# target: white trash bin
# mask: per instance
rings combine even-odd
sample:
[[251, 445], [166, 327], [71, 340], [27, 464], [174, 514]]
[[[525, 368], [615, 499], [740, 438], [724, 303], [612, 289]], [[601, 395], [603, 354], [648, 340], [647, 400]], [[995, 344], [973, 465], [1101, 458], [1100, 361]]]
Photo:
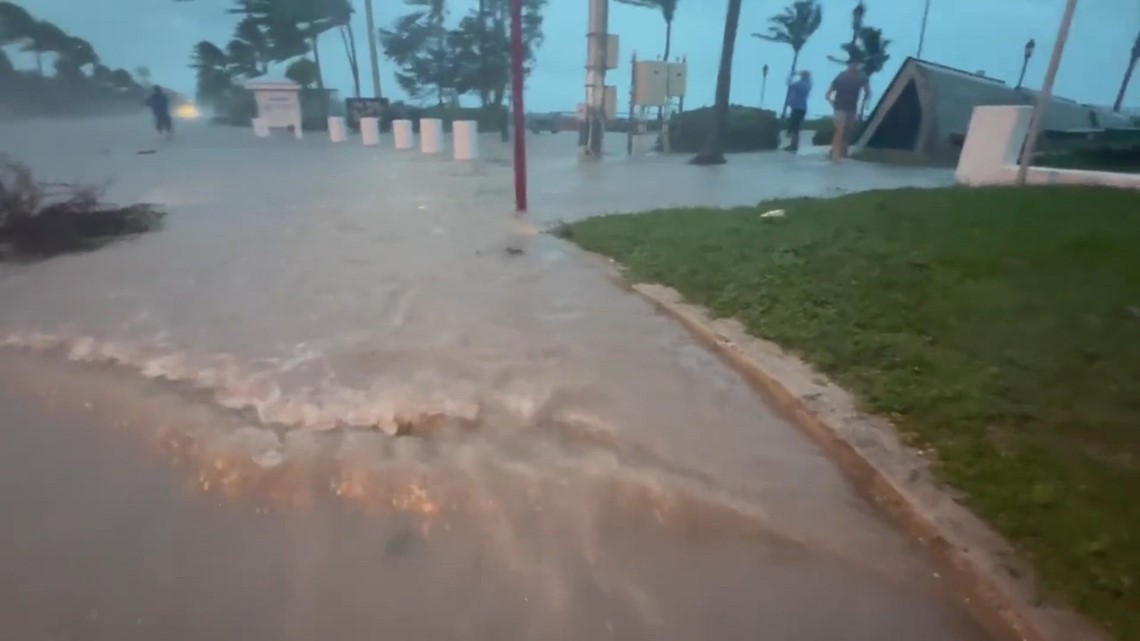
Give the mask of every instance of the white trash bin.
[[252, 125], [255, 137], [264, 138], [270, 136], [270, 129], [266, 120], [262, 118], [254, 118], [252, 121]]
[[379, 144], [379, 122], [377, 118], [373, 117], [365, 117], [360, 119], [360, 130], [364, 146], [374, 146]]
[[336, 143], [344, 142], [346, 139], [346, 122], [344, 117], [333, 116], [328, 118], [328, 129], [330, 141]]
[[421, 151], [426, 154], [436, 154], [442, 152], [443, 148], [443, 123], [441, 119], [429, 118], [423, 118], [420, 122]]
[[474, 160], [478, 158], [478, 128], [477, 121], [457, 121], [453, 123], [453, 151], [454, 159], [459, 160]]
[[399, 150], [408, 150], [413, 149], [415, 145], [413, 127], [413, 121], [404, 119], [406, 120], [397, 120], [393, 121], [392, 126], [395, 148]]

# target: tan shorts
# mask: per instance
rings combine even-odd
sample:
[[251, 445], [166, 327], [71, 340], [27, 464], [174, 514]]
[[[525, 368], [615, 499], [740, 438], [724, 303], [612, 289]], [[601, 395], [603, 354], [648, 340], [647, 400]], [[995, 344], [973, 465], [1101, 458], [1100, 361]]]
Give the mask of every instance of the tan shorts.
[[842, 127], [850, 124], [856, 120], [856, 114], [852, 111], [835, 110], [833, 120], [837, 127]]

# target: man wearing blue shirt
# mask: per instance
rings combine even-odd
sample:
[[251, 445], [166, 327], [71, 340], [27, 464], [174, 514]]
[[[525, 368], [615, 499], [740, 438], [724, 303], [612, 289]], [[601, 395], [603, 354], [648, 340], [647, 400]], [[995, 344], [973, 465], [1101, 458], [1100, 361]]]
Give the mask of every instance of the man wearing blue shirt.
[[799, 76], [797, 80], [794, 73], [788, 78], [787, 105], [789, 110], [788, 131], [790, 141], [785, 150], [793, 152], [799, 151], [800, 132], [806, 113], [808, 101], [812, 87], [810, 71], [799, 71]]

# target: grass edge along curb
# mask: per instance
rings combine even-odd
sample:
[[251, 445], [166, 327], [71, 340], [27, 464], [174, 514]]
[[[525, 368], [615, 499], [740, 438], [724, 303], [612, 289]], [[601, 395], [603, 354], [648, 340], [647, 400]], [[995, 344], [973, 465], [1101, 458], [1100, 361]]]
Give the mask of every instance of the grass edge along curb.
[[[684, 271], [692, 266], [685, 262], [686, 256], [683, 250], [677, 250], [676, 246], [670, 247], [674, 252], [663, 254], [657, 250], [655, 243], [659, 242], [665, 234], [661, 234], [655, 226], [629, 221], [643, 217], [635, 215], [631, 216], [613, 217], [614, 221], [621, 221], [611, 227], [604, 228], [611, 232], [618, 230], [613, 236], [620, 236], [624, 234], [628, 236], [615, 240], [611, 238], [600, 238], [605, 234], [597, 228], [590, 229], [587, 233], [579, 233], [579, 226], [584, 224], [588, 226], [594, 224], [590, 222], [580, 223], [569, 226], [564, 234], [572, 237], [571, 239], [591, 249], [595, 249], [599, 245], [607, 250], [606, 253], [620, 257], [632, 257], [632, 262], [644, 267], [656, 268], [666, 264], [661, 261], [662, 257], [674, 260], [663, 268], [662, 273], [667, 275], [671, 273], [680, 273], [683, 278], [680, 282], [686, 283], [691, 287], [694, 282], [705, 283], [700, 279], [709, 275], [707, 274], [692, 275], [692, 270]], [[1010, 561], [1012, 557], [1008, 549], [1002, 550], [993, 550], [991, 569], [992, 579], [1020, 584], [1023, 588], [1020, 596], [1021, 606], [1031, 617], [1044, 616], [1047, 624], [1050, 619], [1055, 623], [1058, 618], [1066, 618], [1060, 610], [1041, 604], [1042, 597], [1033, 587], [1032, 581], [1024, 581], [1020, 580], [1026, 573], [1026, 569], [1010, 567], [1007, 571], [1004, 567], [1012, 565]], [[1116, 619], [1109, 618], [1105, 621], [1116, 622], [1115, 628], [1122, 639], [1130, 637], [1126, 636], [1135, 631], [1134, 620], [1127, 613], [1128, 604], [1133, 602], [1136, 593], [1127, 590], [1130, 564], [1133, 560], [1125, 549], [1124, 554], [1113, 557], [1108, 557], [1106, 568], [1110, 570], [1116, 570], [1124, 583], [1126, 591], [1116, 597], [1115, 614]], [[1090, 196], [1099, 197], [1089, 202], [1088, 208], [1096, 208], [1098, 204], [1103, 205], [1112, 205], [1118, 211], [1122, 202], [1140, 213], [1140, 207], [1131, 207], [1134, 201], [1120, 200], [1120, 193], [1108, 194], [1107, 198], [1098, 198], [1105, 195], [1105, 190], [1093, 191], [1068, 188], [1042, 188], [1048, 192], [1040, 196], [1050, 200], [1056, 198], [1062, 201], [1068, 201], [1067, 205], [1071, 207], [1063, 212], [1067, 220], [1083, 220], [1078, 214], [1083, 213], [1083, 208], [1071, 209], [1075, 196], [1079, 196], [1079, 202], [1083, 203]], [[831, 205], [826, 203], [834, 203], [840, 201], [795, 201], [780, 203], [779, 205], [788, 207], [789, 217], [796, 216], [796, 210], [802, 211], [805, 209], [804, 204], [821, 203], [816, 208], [830, 207], [836, 210], [842, 209], [845, 213], [849, 213], [852, 208], [860, 203], [864, 204], [872, 200], [881, 200], [886, 197], [892, 197], [890, 192], [879, 192], [868, 197], [860, 196], [846, 197], [852, 199], [843, 205]], [[714, 244], [710, 244], [711, 234], [703, 234], [691, 225], [681, 230], [688, 235], [681, 242], [697, 246], [700, 251], [711, 251], [718, 248]], [[1087, 531], [1090, 536], [1102, 533], [1115, 533], [1121, 522], [1127, 522], [1133, 513], [1129, 508], [1119, 512], [1119, 517], [1115, 520], [1104, 520], [1105, 530], [1098, 530], [1096, 526], [1100, 524], [1094, 518], [1088, 525]], [[735, 267], [734, 257], [739, 254], [733, 254], [733, 250], [740, 247], [730, 247], [734, 244], [739, 244], [734, 238], [723, 242], [731, 246], [723, 252], [730, 257], [722, 261], [718, 258], [706, 261], [692, 260], [692, 256], [687, 257], [698, 267], [707, 268], [710, 263], [717, 267], [726, 263]], [[750, 221], [758, 218], [757, 214], [775, 206], [774, 204], [769, 203], [757, 208], [742, 208], [727, 212], [740, 218], [747, 217]], [[1096, 628], [1090, 625], [1085, 626], [1087, 630], [1083, 636], [1077, 636], [1073, 633], [1054, 635], [1047, 633], [1051, 625], [1036, 625], [1043, 630], [1044, 638], [1088, 638], [1084, 635], [1095, 634]], [[673, 211], [665, 212], [671, 215], [679, 216], [683, 214], [691, 214], [689, 219], [696, 219], [702, 221], [705, 216], [715, 216], [719, 213], [727, 213], [720, 210], [701, 210], [695, 212]], [[761, 363], [755, 366], [762, 368], [770, 364], [767, 359], [788, 359], [787, 353], [765, 351], [762, 355]], [[1081, 585], [1080, 580], [1087, 580], [1090, 575], [1079, 574], [1061, 575], [1061, 579], [1068, 579], [1073, 581], [1076, 589], [1089, 588], [1088, 584]], [[942, 194], [950, 200], [958, 200], [960, 205], [963, 198], [972, 198], [967, 190], [952, 190], [953, 194]], [[819, 394], [810, 391], [800, 394], [800, 401], [808, 407], [814, 407], [817, 412], [819, 408], [814, 406], [812, 399]], [[939, 500], [946, 503], [953, 502], [960, 494], [944, 491]], [[742, 282], [747, 285], [749, 276], [748, 272], [743, 272], [739, 278], [732, 279], [732, 284], [739, 288]], [[704, 313], [704, 319], [706, 326], [717, 326], [726, 321], [718, 320], [714, 321], [710, 320], [713, 315]], [[669, 282], [669, 278], [635, 278], [635, 282]], [[918, 190], [898, 190], [903, 192], [899, 197], [904, 201], [920, 191]], [[1086, 224], [1094, 228], [1095, 232], [1103, 235], [1105, 229], [1096, 230], [1097, 221], [1094, 220]], [[649, 296], [644, 286], [640, 285], [635, 287], [642, 296]], [[995, 193], [988, 194], [982, 193], [977, 197], [993, 200]], [[1102, 495], [1106, 499], [1119, 499], [1119, 491], [1114, 494]], [[897, 475], [893, 478], [903, 481], [903, 487], [906, 487], [907, 477]], [[999, 198], [1008, 198], [1012, 191], [996, 194]], [[904, 440], [913, 435], [903, 428], [902, 435]], [[713, 344], [714, 348], [723, 352], [726, 347], [720, 344]], [[921, 197], [929, 199], [931, 195], [930, 190], [925, 190]], [[1057, 588], [1056, 582], [1046, 584], [1051, 591]], [[757, 239], [753, 237], [744, 239], [744, 243], [754, 243]], [[841, 431], [842, 426], [830, 425], [828, 429]], [[1123, 291], [1128, 296], [1133, 296], [1134, 290], [1130, 288]], [[664, 242], [667, 244], [671, 242], [676, 243], [676, 238], [665, 238]], [[1119, 409], [1135, 408], [1132, 404], [1127, 403]], [[1120, 302], [1119, 297], [1120, 291], [1118, 287], [1116, 291], [1116, 303]], [[782, 224], [779, 220], [764, 222], [777, 225]], [[757, 341], [741, 331], [746, 340]], [[715, 290], [712, 295], [723, 294], [725, 290]], [[1129, 226], [1133, 235], [1136, 227], [1130, 222]], [[1023, 214], [1027, 213], [1036, 216], [1036, 211], [1018, 212]], [[833, 236], [828, 236], [824, 239], [829, 242], [835, 240]], [[1052, 425], [1044, 424], [1042, 429], [1051, 429]], [[1132, 474], [1134, 469], [1129, 467], [1125, 474]], [[1137, 314], [1136, 319], [1140, 321], [1140, 314], [1133, 310], [1132, 314]], [[717, 312], [715, 316], [724, 316], [723, 310]], [[1065, 482], [1064, 477], [1058, 477], [1059, 484]], [[640, 276], [634, 269], [630, 276]], [[964, 302], [968, 304], [974, 301], [968, 297]], [[1056, 590], [1056, 594], [1065, 594], [1064, 590]], [[1128, 325], [1127, 330], [1133, 333], [1132, 325]], [[668, 310], [676, 317], [677, 310]], [[666, 223], [656, 224], [656, 227], [664, 227]], [[1112, 614], [1112, 609], [1100, 611]], [[1079, 510], [1083, 507], [1078, 503], [1075, 509]], [[739, 296], [739, 289], [731, 293]], [[992, 533], [996, 529], [985, 526]], [[965, 550], [971, 555], [977, 551]], [[661, 307], [661, 301], [659, 300], [654, 303]], [[934, 460], [938, 460], [937, 451], [934, 455]], [[649, 259], [641, 255], [643, 253], [649, 255]], [[1094, 491], [1098, 488], [1094, 485], [1090, 491]], [[1089, 239], [1076, 238], [1082, 242]], [[706, 335], [703, 340], [711, 342]], [[787, 383], [779, 377], [781, 384]], [[681, 305], [680, 301], [678, 297], [676, 304]], [[896, 433], [888, 427], [888, 432]], [[942, 523], [944, 531], [947, 523]], [[850, 319], [843, 319], [844, 322], [850, 322]], [[1121, 267], [1121, 271], [1125, 271], [1126, 267]], [[944, 515], [935, 515], [940, 519]], [[958, 551], [954, 551], [955, 554], [961, 556]], [[1134, 322], [1129, 317], [1128, 323]], [[953, 541], [953, 537], [948, 537], [948, 540]], [[863, 225], [862, 220], [856, 224]], [[668, 219], [664, 215], [661, 220]], [[1125, 479], [1133, 477], [1125, 475]], [[1011, 572], [1018, 576], [1010, 576]], [[1114, 225], [1120, 220], [1114, 220]], [[1063, 531], [1060, 536], [1066, 536]], [[1126, 611], [1121, 611], [1122, 605]], [[1095, 341], [1091, 346], [1096, 347]], [[705, 225], [703, 221], [698, 225]], [[726, 225], [722, 225], [721, 232]], [[1130, 199], [1135, 196], [1126, 196]], [[1088, 216], [1092, 217], [1091, 210]], [[1064, 250], [1068, 251], [1067, 244]], [[1064, 541], [1066, 539], [1062, 538], [1058, 540]], [[1094, 566], [1093, 570], [1099, 571]], [[979, 190], [971, 190], [975, 193]], [[1109, 231], [1115, 231], [1114, 227]], [[1004, 477], [998, 477], [1000, 481]], [[982, 510], [980, 514], [986, 514]], [[673, 229], [674, 235], [677, 230]], [[1108, 291], [1109, 295], [1114, 292]], [[1098, 273], [1094, 271], [1094, 276]], [[1108, 400], [1113, 400], [1111, 396]], [[1100, 399], [1102, 403], [1105, 399]], [[839, 436], [844, 436], [841, 432]], [[1080, 516], [1080, 511], [1076, 514]], [[714, 226], [719, 223], [713, 223]], [[1080, 345], [1078, 340], [1076, 344]], [[684, 277], [688, 277], [687, 281]]]

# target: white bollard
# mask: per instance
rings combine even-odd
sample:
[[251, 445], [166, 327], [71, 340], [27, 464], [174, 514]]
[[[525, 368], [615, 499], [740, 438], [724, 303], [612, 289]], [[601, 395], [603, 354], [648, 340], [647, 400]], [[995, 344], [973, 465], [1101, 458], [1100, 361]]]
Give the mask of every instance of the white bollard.
[[267, 121], [261, 118], [254, 118], [252, 121], [253, 130], [256, 137], [263, 138], [270, 136], [270, 130]]
[[379, 142], [379, 130], [378, 119], [374, 117], [365, 117], [360, 119], [360, 128], [363, 144], [366, 146], [376, 146]]
[[392, 122], [392, 127], [394, 138], [395, 148], [399, 150], [411, 150], [414, 146], [413, 122], [410, 120], [396, 120]]
[[425, 118], [420, 120], [421, 151], [426, 154], [435, 154], [442, 152], [443, 138], [443, 124], [441, 119]]
[[455, 121], [453, 124], [453, 141], [454, 159], [459, 160], [474, 160], [478, 158], [478, 128], [477, 121]]
[[344, 142], [346, 139], [346, 122], [344, 117], [338, 117], [334, 116], [328, 118], [328, 129], [330, 141], [335, 143]]

